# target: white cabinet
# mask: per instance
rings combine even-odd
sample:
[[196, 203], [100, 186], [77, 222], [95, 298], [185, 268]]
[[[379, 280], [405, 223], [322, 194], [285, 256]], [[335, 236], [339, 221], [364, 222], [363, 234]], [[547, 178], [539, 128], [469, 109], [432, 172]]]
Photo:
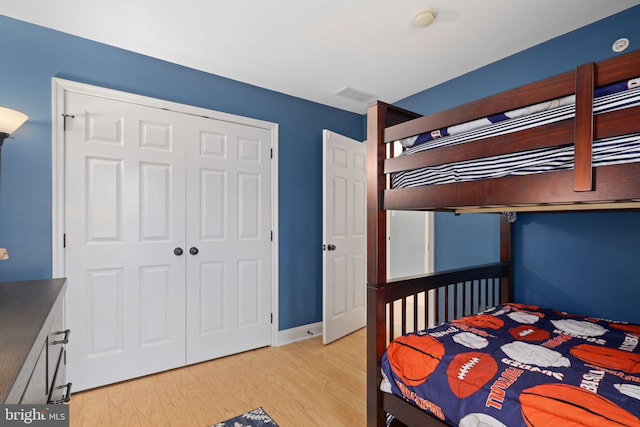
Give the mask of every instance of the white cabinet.
[[64, 329], [63, 316], [63, 308], [66, 288], [65, 279], [44, 280], [0, 283], [0, 339], [4, 344], [0, 350], [0, 376], [3, 380], [0, 384], [0, 402], [7, 404], [32, 404], [63, 403], [69, 401], [71, 390], [71, 383], [67, 383], [65, 375], [66, 367], [65, 348], [71, 331]]

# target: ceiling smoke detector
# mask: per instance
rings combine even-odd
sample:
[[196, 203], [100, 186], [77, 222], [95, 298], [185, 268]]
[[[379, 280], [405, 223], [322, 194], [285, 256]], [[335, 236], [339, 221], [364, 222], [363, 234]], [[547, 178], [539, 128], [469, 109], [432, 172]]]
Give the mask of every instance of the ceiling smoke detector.
[[414, 16], [413, 22], [416, 27], [423, 28], [430, 26], [435, 20], [437, 16], [437, 12], [434, 8], [430, 8], [417, 12]]
[[612, 46], [612, 50], [617, 53], [624, 51], [628, 46], [629, 46], [630, 42], [628, 38], [620, 38], [614, 42]]

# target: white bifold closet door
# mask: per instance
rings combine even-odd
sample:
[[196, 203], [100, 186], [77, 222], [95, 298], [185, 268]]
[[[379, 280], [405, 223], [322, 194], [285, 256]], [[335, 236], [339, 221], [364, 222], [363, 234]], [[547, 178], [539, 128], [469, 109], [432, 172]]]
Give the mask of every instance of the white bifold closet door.
[[80, 93], [68, 92], [65, 99], [65, 272], [68, 279], [66, 321], [73, 335], [68, 347], [68, 376], [75, 390], [82, 390], [270, 344], [271, 256], [270, 227], [270, 132], [266, 129], [189, 115]]
[[[270, 132], [264, 129], [221, 121], [190, 117], [190, 121], [197, 121], [190, 128], [188, 141], [193, 142], [187, 149], [187, 261], [187, 344], [186, 357], [189, 364], [269, 345], [271, 341], [271, 249]], [[198, 252], [195, 256], [190, 253], [196, 247]]]

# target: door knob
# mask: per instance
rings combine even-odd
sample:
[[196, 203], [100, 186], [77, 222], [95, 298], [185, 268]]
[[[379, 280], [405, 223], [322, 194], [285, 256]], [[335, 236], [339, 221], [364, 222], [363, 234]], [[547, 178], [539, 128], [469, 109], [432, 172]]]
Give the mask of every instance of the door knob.
[[336, 246], [334, 244], [330, 244], [327, 246], [327, 250], [329, 251], [333, 251], [336, 250]]
[[183, 253], [183, 249], [179, 247], [176, 247], [173, 252], [177, 256], [181, 256]]
[[191, 247], [189, 251], [191, 255], [197, 255], [199, 252], [198, 248], [194, 247]]

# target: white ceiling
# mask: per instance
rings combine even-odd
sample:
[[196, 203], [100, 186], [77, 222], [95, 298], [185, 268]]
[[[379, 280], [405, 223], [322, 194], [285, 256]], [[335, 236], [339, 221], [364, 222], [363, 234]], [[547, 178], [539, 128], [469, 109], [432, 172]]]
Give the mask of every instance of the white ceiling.
[[[372, 94], [376, 98], [391, 103], [530, 47], [638, 4], [640, 0], [181, 0], [112, 0], [100, 2], [93, 0], [0, 0], [0, 14], [193, 68], [350, 111], [364, 113], [368, 102], [358, 102], [334, 93], [346, 87]], [[435, 23], [427, 28], [418, 28], [411, 24], [416, 11], [434, 7], [438, 14]]]

